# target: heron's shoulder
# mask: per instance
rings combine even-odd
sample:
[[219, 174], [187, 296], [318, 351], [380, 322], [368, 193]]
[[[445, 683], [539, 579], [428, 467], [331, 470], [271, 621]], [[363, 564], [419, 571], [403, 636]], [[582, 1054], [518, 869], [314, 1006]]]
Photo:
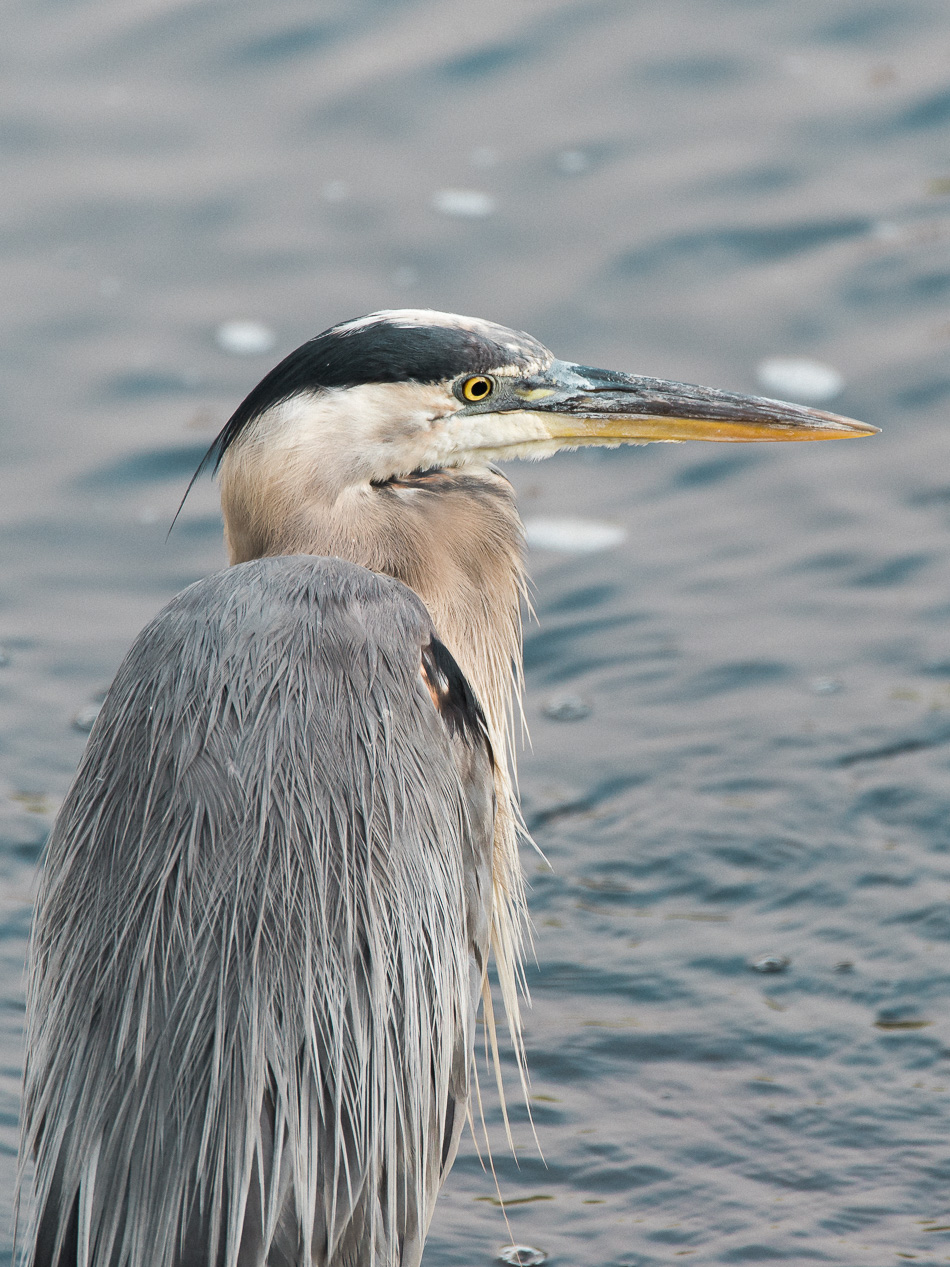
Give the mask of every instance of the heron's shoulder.
[[308, 622], [319, 616], [330, 617], [345, 610], [362, 615], [374, 626], [381, 619], [411, 627], [422, 638], [434, 632], [430, 614], [420, 598], [402, 582], [343, 559], [302, 554], [268, 557], [237, 564], [194, 582], [173, 599], [165, 610], [169, 613], [194, 614], [205, 620], [211, 611], [241, 607], [248, 616], [251, 612], [270, 613], [276, 618], [294, 618]]
[[272, 683], [283, 683], [276, 697], [283, 708], [295, 688], [314, 699], [324, 693], [330, 699], [339, 681], [346, 680], [354, 691], [365, 691], [364, 707], [371, 708], [369, 696], [378, 687], [380, 708], [425, 688], [450, 735], [474, 749], [491, 748], [484, 714], [472, 688], [447, 647], [440, 640], [428, 610], [415, 593], [399, 581], [339, 558], [296, 555], [269, 557], [238, 564], [198, 580], [175, 597], [139, 635], [116, 682], [133, 692], [158, 679], [169, 680], [171, 695], [186, 707], [198, 696], [220, 689], [240, 698], [268, 698]]

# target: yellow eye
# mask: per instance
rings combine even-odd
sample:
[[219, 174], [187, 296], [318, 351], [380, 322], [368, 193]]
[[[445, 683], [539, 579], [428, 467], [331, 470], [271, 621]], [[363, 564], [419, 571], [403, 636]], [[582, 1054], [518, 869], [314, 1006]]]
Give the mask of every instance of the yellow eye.
[[461, 393], [465, 400], [472, 402], [482, 401], [490, 395], [494, 389], [494, 383], [492, 379], [486, 376], [475, 376], [465, 380], [461, 387]]

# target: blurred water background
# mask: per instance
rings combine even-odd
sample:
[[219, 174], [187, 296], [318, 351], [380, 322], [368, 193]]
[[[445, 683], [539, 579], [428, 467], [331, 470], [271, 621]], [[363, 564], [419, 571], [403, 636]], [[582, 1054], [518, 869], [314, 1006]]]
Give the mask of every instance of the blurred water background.
[[83, 728], [135, 632], [177, 589], [224, 563], [214, 484], [198, 484], [169, 540], [165, 535], [189, 475], [230, 410], [279, 356], [333, 322], [381, 307], [437, 307], [528, 328], [566, 359], [752, 391], [761, 361], [787, 356], [830, 366], [844, 383], [831, 407], [885, 428], [877, 439], [818, 446], [665, 446], [571, 455], [509, 470], [531, 525], [537, 625], [527, 627], [527, 712], [533, 744], [521, 762], [526, 815], [551, 866], [527, 854], [536, 937], [527, 1037], [540, 1159], [524, 1112], [514, 1108], [518, 1163], [510, 1158], [486, 1087], [504, 1221], [493, 1184], [468, 1140], [439, 1204], [425, 1261], [432, 1267], [485, 1265], [512, 1236], [579, 1267], [786, 1262], [855, 1265], [950, 1262], [950, 206], [950, 10], [944, 0], [268, 0], [9, 0], [0, 51], [2, 329], [0, 664], [0, 1246], [8, 1262], [22, 1032], [22, 966], [37, 859], [84, 743]]

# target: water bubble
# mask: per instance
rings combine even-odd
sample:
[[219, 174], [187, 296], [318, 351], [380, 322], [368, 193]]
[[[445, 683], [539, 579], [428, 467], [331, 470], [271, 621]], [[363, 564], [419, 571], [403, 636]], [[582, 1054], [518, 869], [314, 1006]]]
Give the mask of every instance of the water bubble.
[[819, 404], [832, 400], [842, 392], [845, 384], [842, 375], [835, 369], [820, 362], [803, 358], [771, 357], [763, 360], [757, 366], [757, 377], [760, 384], [765, 390], [782, 398], [806, 404]]
[[503, 1246], [498, 1252], [497, 1259], [511, 1267], [538, 1267], [546, 1261], [548, 1257], [547, 1252], [541, 1249], [525, 1245], [512, 1245]]
[[322, 186], [321, 193], [324, 200], [328, 202], [338, 202], [343, 200], [347, 197], [349, 190], [345, 182], [338, 179], [328, 181]]
[[783, 972], [790, 964], [790, 959], [785, 956], [774, 954], [767, 954], [751, 962], [750, 966], [754, 971], [765, 974], [773, 974]]
[[432, 206], [438, 212], [444, 215], [460, 218], [480, 218], [490, 216], [495, 210], [495, 200], [488, 194], [482, 191], [458, 189], [444, 189], [436, 192], [432, 198]]
[[569, 175], [577, 175], [588, 169], [589, 160], [586, 154], [579, 150], [564, 150], [557, 155], [556, 162], [558, 169], [563, 173]]
[[83, 733], [90, 733], [102, 707], [102, 702], [88, 704], [79, 709], [72, 719], [73, 728]]
[[218, 346], [224, 351], [232, 355], [241, 356], [261, 355], [272, 350], [276, 343], [276, 335], [267, 325], [255, 320], [232, 320], [223, 323], [218, 327], [215, 336]]
[[837, 679], [828, 677], [818, 677], [810, 680], [808, 684], [809, 689], [812, 693], [819, 694], [828, 694], [835, 693], [841, 690], [843, 685], [841, 681]]
[[604, 522], [571, 517], [531, 517], [525, 521], [526, 540], [529, 547], [569, 553], [589, 553], [616, 547], [625, 540], [626, 532], [622, 527]]
[[592, 710], [589, 703], [577, 695], [565, 692], [550, 696], [542, 705], [542, 712], [550, 719], [561, 722], [569, 722], [578, 721], [586, 718], [590, 715]]

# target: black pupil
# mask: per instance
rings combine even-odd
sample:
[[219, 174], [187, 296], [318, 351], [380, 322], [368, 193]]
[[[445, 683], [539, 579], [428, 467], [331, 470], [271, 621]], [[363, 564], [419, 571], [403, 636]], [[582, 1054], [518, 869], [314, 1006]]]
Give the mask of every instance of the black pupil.
[[469, 395], [476, 397], [483, 397], [488, 393], [490, 386], [487, 380], [482, 379], [472, 382], [469, 387]]

